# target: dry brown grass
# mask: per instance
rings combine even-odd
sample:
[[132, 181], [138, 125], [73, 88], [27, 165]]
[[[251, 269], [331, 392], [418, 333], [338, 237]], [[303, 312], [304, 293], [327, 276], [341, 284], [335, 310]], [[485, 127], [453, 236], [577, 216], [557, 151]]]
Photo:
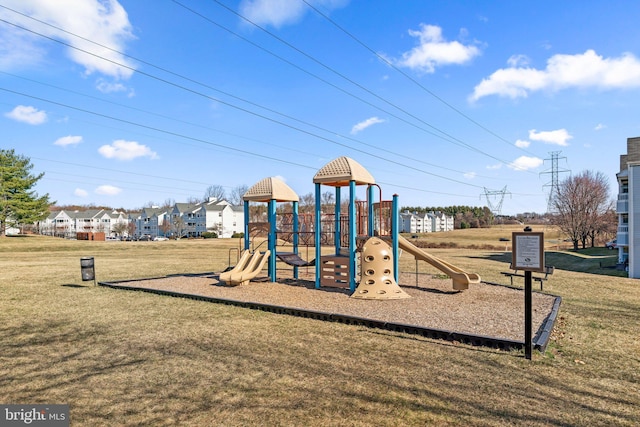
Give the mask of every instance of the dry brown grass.
[[[98, 280], [114, 280], [220, 270], [227, 266], [229, 249], [238, 241], [204, 240], [170, 242], [82, 242], [30, 237], [0, 239], [0, 393], [3, 403], [70, 403], [72, 425], [314, 425], [318, 426], [477, 425], [638, 425], [640, 421], [640, 344], [640, 294], [637, 280], [558, 270], [544, 288], [563, 297], [559, 326], [548, 351], [527, 362], [520, 353], [507, 353], [359, 327], [286, 316], [228, 306], [104, 288], [80, 281], [79, 257], [95, 256]], [[501, 252], [436, 249], [433, 254], [499, 282], [506, 265]], [[402, 260], [403, 269], [411, 271], [415, 264], [409, 260]]]

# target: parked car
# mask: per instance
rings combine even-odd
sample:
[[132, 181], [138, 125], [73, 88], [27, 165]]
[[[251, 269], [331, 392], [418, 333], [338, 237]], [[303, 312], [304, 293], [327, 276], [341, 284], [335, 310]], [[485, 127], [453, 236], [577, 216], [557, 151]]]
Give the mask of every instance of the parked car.
[[617, 239], [616, 239], [609, 241], [605, 243], [605, 246], [606, 248], [611, 250], [617, 248]]
[[150, 235], [141, 235], [138, 239], [138, 241], [151, 241], [152, 239]]
[[170, 240], [166, 237], [161, 236], [157, 236], [152, 239], [155, 241], [165, 241]]

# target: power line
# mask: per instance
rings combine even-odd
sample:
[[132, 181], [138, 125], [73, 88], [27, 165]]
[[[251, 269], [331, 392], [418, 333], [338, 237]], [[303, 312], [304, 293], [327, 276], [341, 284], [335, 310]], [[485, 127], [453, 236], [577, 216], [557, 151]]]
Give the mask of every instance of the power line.
[[[2, 19], [0, 21], [61, 44], [68, 47], [101, 59], [158, 81], [184, 90], [241, 111], [274, 123], [302, 133], [362, 154], [412, 170], [460, 184], [479, 188], [479, 186], [430, 172], [378, 155], [374, 154], [369, 151], [358, 149], [348, 145], [312, 132], [275, 119], [205, 94], [176, 83], [143, 71], [137, 70], [132, 67], [104, 57], [56, 39], [12, 23]], [[90, 113], [91, 111], [59, 103], [34, 96], [13, 91], [5, 88], [4, 90], [52, 103]], [[243, 151], [219, 144], [208, 143], [238, 151]], [[135, 123], [120, 119], [116, 119], [133, 124]], [[292, 163], [277, 159], [275, 160], [287, 163]], [[324, 129], [325, 133], [331, 131]], [[141, 125], [143, 128], [148, 126]], [[163, 132], [172, 134], [168, 131]]]
[[[211, 142], [196, 138], [192, 138], [179, 133], [165, 131], [160, 129], [149, 126], [139, 124], [129, 121], [116, 118], [84, 109], [82, 109], [64, 104], [25, 94], [20, 95], [32, 97], [36, 99], [39, 99], [45, 102], [49, 102], [68, 108], [76, 109], [76, 110], [91, 114], [95, 114], [99, 116], [124, 122], [130, 124], [139, 126], [161, 132], [167, 133], [174, 136], [178, 136], [196, 141], [201, 142], [228, 149], [241, 152], [247, 155], [257, 155], [254, 153], [241, 150], [237, 150], [231, 147], [220, 144], [211, 143]], [[412, 169], [453, 182], [457, 182], [466, 185], [477, 187], [479, 186], [456, 180], [431, 173], [415, 168], [413, 168], [401, 163], [391, 161], [388, 159], [373, 155], [373, 157], [376, 157], [380, 159], [394, 163], [406, 168]], [[97, 57], [132, 70], [140, 73], [140, 71], [127, 66], [89, 52], [75, 47], [66, 43], [54, 39], [25, 29], [26, 30], [67, 46]], [[149, 74], [142, 73], [142, 74], [165, 83], [167, 83], [194, 93], [201, 95], [218, 102], [222, 102], [216, 99], [176, 84]], [[337, 143], [339, 145], [345, 146], [350, 149], [354, 149], [353, 148], [329, 139], [311, 133], [306, 131], [302, 130], [310, 135], [324, 139], [333, 143]], [[276, 123], [281, 124], [296, 130], [301, 130], [281, 122], [275, 121]], [[279, 159], [275, 159], [268, 156], [262, 156], [258, 155], [257, 156], [272, 160], [283, 161]], [[307, 167], [309, 166], [302, 165], [292, 162], [283, 162], [300, 166]], [[252, 114], [265, 118], [257, 113], [249, 112]], [[364, 154], [371, 155], [369, 152], [363, 152]], [[170, 71], [159, 68], [164, 71], [171, 73]], [[266, 119], [274, 121], [271, 117]], [[254, 104], [261, 108], [265, 108], [256, 104]], [[278, 114], [278, 111], [270, 110]], [[20, 93], [13, 91], [9, 91], [18, 94]], [[323, 131], [330, 132], [324, 128]], [[229, 106], [239, 108], [232, 105]], [[440, 194], [446, 194], [444, 193], [437, 193]], [[409, 188], [408, 186], [403, 188]], [[23, 27], [17, 26], [19, 28]], [[186, 77], [180, 76], [182, 78]], [[241, 110], [246, 111], [241, 108]], [[355, 150], [361, 152], [360, 150]], [[1, 21], [8, 22], [3, 20]], [[436, 193], [438, 192], [431, 192]]]
[[[0, 6], [15, 13], [40, 23], [128, 58], [151, 67], [232, 98], [310, 127], [380, 151], [408, 160], [424, 164], [428, 166], [460, 173], [465, 173], [433, 164], [389, 150], [374, 146], [349, 136], [344, 135], [296, 118], [229, 93], [156, 65], [68, 31], [56, 26], [21, 13], [5, 6]], [[73, 45], [26, 28], [17, 24], [0, 19], [0, 22], [4, 22], [15, 27], [103, 60], [164, 83], [206, 98], [238, 110], [312, 136], [317, 135], [294, 126], [252, 111], [204, 94], [167, 80], [139, 70], [127, 65], [77, 47]], [[290, 65], [349, 95], [434, 136], [455, 144], [456, 142], [419, 127], [392, 113], [387, 112], [309, 72], [217, 23], [179, 3], [173, 2], [258, 48], [271, 54]], [[328, 141], [355, 151], [384, 160], [389, 161], [389, 159], [374, 155], [367, 151], [360, 150], [334, 140], [323, 138]], [[480, 150], [454, 138], [460, 145], [505, 164], [509, 163]], [[406, 166], [406, 164], [393, 162]]]
[[[382, 109], [378, 106], [373, 106], [376, 108], [399, 119], [408, 124], [446, 141], [466, 148], [491, 158], [505, 164], [509, 163], [467, 143], [434, 126], [397, 105], [380, 96], [374, 92], [320, 61], [311, 55], [298, 48], [285, 40], [252, 21], [243, 15], [230, 8], [217, 0], [212, 0], [216, 3], [245, 21], [259, 29], [288, 47], [304, 56], [319, 65], [366, 92], [385, 103], [393, 107], [407, 115], [441, 134], [439, 135], [419, 127], [414, 124], [387, 111]], [[176, 0], [172, 1], [193, 13], [220, 27], [220, 24], [216, 23], [203, 15], [187, 7]], [[234, 34], [246, 41], [246, 39], [232, 32]], [[329, 83], [330, 85], [335, 87], [335, 85]], [[368, 105], [373, 105], [365, 101]], [[263, 50], [269, 51], [260, 47]], [[274, 54], [275, 57], [280, 57]], [[251, 44], [255, 46], [252, 41]]]
[[374, 55], [384, 63], [406, 78], [435, 99], [467, 120], [493, 136], [512, 147], [519, 149], [524, 152], [531, 154], [533, 154], [514, 144], [481, 124], [430, 90], [408, 74], [403, 71], [386, 58], [371, 48], [354, 35], [317, 8], [315, 7], [306, 0], [302, 0], [306, 5], [356, 42]]

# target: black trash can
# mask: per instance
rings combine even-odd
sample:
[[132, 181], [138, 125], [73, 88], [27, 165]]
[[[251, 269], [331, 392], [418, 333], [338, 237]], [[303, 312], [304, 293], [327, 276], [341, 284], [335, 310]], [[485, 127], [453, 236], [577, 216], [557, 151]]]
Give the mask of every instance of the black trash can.
[[95, 276], [94, 257], [84, 257], [80, 259], [82, 281], [95, 281]]

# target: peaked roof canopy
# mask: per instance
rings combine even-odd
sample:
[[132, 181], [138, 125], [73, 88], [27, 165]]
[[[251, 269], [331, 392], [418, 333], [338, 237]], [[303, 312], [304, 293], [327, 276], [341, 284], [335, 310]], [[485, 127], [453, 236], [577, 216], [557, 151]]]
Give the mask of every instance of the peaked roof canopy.
[[349, 181], [355, 181], [356, 185], [360, 185], [375, 184], [375, 180], [371, 174], [361, 165], [353, 159], [342, 156], [328, 163], [317, 172], [313, 179], [314, 184], [319, 183], [337, 187], [349, 185]]
[[252, 186], [243, 196], [243, 200], [246, 201], [267, 202], [271, 200], [274, 200], [278, 202], [286, 202], [299, 201], [298, 195], [285, 183], [281, 180], [275, 177], [270, 177], [262, 180]]

